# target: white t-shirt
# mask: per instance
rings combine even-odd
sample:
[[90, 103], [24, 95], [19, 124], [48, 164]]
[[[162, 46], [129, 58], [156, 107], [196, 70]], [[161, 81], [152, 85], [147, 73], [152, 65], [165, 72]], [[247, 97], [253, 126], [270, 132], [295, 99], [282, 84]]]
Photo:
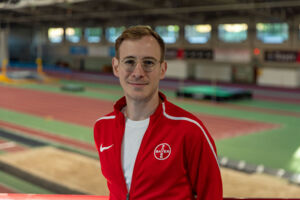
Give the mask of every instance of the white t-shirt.
[[126, 119], [125, 131], [122, 143], [122, 152], [121, 156], [122, 162], [123, 171], [128, 191], [130, 190], [131, 181], [132, 177], [133, 170], [137, 154], [141, 144], [142, 139], [146, 131], [149, 124], [149, 118], [147, 118], [147, 119], [139, 121], [135, 121], [128, 119]]

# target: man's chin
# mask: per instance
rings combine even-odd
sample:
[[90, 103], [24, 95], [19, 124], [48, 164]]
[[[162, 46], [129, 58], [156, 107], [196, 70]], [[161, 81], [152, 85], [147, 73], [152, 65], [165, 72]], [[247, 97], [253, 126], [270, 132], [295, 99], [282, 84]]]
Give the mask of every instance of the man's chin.
[[151, 99], [151, 95], [148, 94], [148, 96], [144, 91], [140, 90], [135, 90], [130, 93], [128, 95], [129, 98], [135, 101], [146, 101], [150, 99]]
[[148, 98], [147, 97], [145, 94], [138, 94], [135, 92], [136, 93], [132, 94], [129, 95], [131, 99], [138, 101], [140, 101]]

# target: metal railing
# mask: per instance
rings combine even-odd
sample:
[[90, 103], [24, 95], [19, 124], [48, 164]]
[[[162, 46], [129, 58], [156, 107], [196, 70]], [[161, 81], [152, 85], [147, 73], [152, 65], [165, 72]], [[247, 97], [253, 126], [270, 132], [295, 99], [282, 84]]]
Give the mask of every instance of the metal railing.
[[[60, 195], [56, 194], [52, 195], [44, 194], [22, 194], [8, 193], [10, 194], [4, 193], [0, 194], [0, 200], [108, 200], [108, 197], [104, 196], [88, 195]], [[224, 200], [300, 200], [300, 197], [299, 199], [287, 198], [283, 199], [277, 198], [224, 198]]]

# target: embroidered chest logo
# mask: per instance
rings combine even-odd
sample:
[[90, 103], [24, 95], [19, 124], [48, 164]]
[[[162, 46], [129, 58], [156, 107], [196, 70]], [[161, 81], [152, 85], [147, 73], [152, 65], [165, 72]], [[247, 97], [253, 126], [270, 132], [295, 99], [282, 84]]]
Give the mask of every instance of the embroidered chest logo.
[[161, 143], [163, 144], [159, 144], [158, 147], [157, 145], [154, 151], [154, 157], [159, 160], [163, 160], [167, 159], [170, 155], [171, 153], [171, 149], [170, 145], [166, 143]]
[[113, 146], [113, 144], [109, 146], [103, 147], [101, 143], [100, 150], [100, 152], [102, 152], [109, 149]]

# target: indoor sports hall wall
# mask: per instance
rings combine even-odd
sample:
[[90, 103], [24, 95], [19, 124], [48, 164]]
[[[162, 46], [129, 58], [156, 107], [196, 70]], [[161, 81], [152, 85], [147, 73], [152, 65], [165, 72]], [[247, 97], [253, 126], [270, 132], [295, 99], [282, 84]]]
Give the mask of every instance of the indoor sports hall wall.
[[[300, 86], [300, 73], [299, 66], [300, 58], [299, 49], [300, 43], [298, 25], [300, 21], [297, 16], [284, 22], [288, 24], [289, 35], [288, 39], [279, 44], [266, 44], [257, 38], [256, 24], [262, 22], [269, 22], [259, 17], [252, 19], [240, 17], [226, 16], [212, 21], [208, 20], [204, 23], [210, 24], [212, 29], [211, 38], [204, 44], [192, 44], [188, 42], [185, 36], [185, 24], [179, 23], [180, 32], [177, 41], [173, 44], [167, 44], [167, 60], [171, 60], [175, 63], [184, 60], [185, 75], [171, 73], [173, 65], [170, 65], [170, 78], [185, 78], [201, 80], [210, 80], [232, 82], [252, 83], [264, 86], [279, 86], [296, 88]], [[70, 42], [64, 38], [62, 42], [57, 44], [51, 43], [48, 38], [48, 27], [39, 27], [32, 29], [25, 27], [11, 28], [9, 38], [10, 56], [13, 60], [30, 62], [34, 62], [38, 46], [42, 46], [44, 63], [49, 64], [55, 64], [64, 63], [70, 68], [76, 70], [94, 72], [110, 72], [110, 59], [114, 55], [113, 44], [106, 39], [105, 30], [106, 26], [102, 26], [103, 30], [101, 37], [101, 41], [97, 43], [88, 43], [84, 37], [86, 26], [80, 26], [82, 33], [82, 37], [79, 42], [75, 43]], [[247, 39], [241, 42], [231, 43], [225, 42], [220, 39], [218, 28], [219, 24], [226, 24], [228, 23], [243, 23], [248, 25], [248, 32]], [[159, 23], [152, 23], [153, 28], [159, 25], [177, 24], [175, 21], [166, 21]], [[29, 46], [29, 51], [22, 51], [27, 46]], [[115, 26], [121, 26], [117, 22]]]

